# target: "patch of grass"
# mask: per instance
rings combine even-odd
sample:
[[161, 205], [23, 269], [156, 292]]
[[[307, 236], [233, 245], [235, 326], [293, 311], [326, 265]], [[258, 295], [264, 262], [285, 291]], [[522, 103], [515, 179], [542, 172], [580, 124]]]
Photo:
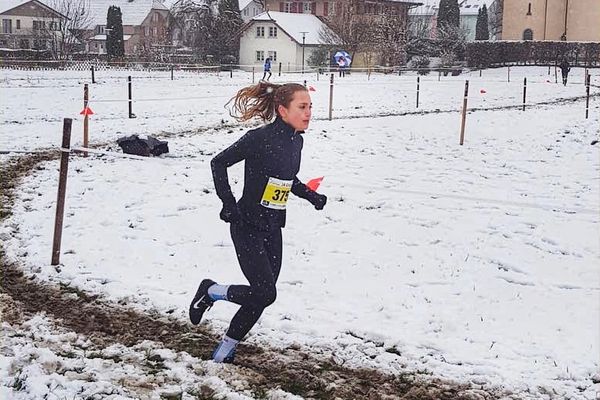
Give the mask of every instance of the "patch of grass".
[[14, 391], [21, 391], [25, 390], [26, 386], [26, 376], [23, 376], [22, 370], [19, 370], [10, 386], [12, 387]]

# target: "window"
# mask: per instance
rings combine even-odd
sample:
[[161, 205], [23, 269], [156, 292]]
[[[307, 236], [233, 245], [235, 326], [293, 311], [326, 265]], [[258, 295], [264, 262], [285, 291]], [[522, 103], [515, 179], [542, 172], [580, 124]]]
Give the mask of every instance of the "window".
[[45, 29], [45, 21], [35, 21], [34, 19], [33, 24], [33, 30], [40, 30]]
[[18, 18], [16, 21], [16, 29], [21, 29], [21, 22]]
[[302, 12], [305, 13], [309, 14], [312, 13], [312, 4], [309, 2], [304, 2]]
[[523, 33], [523, 40], [533, 40], [533, 31], [530, 29], [526, 29]]
[[152, 16], [152, 21], [154, 22], [158, 22], [159, 18], [159, 14], [158, 13], [154, 13]]
[[336, 11], [335, 2], [331, 1], [329, 2], [328, 3], [327, 10], [327, 14], [330, 15], [335, 15]]
[[264, 61], [264, 51], [256, 51], [256, 61]]
[[269, 50], [268, 55], [271, 59], [272, 63], [273, 62], [277, 61], [277, 51], [270, 51]]
[[23, 49], [29, 49], [30, 47], [30, 43], [28, 39], [21, 39], [20, 42], [20, 48]]
[[12, 33], [12, 20], [10, 19], [3, 19], [2, 28], [2, 33]]
[[256, 28], [256, 37], [264, 37], [265, 35], [265, 31], [264, 27], [260, 26]]
[[149, 27], [145, 26], [147, 27], [144, 27], [144, 34], [145, 36], [149, 36], [150, 34], [150, 32]]
[[244, 8], [243, 13], [244, 16], [248, 16], [249, 12], [248, 13], [248, 8], [246, 8], [248, 7]]
[[272, 38], [276, 38], [277, 36], [277, 27], [269, 27], [269, 37]]
[[527, 16], [532, 15], [531, 7], [532, 9], [531, 1], [528, 5], [528, 10], [527, 15], [529, 15]]

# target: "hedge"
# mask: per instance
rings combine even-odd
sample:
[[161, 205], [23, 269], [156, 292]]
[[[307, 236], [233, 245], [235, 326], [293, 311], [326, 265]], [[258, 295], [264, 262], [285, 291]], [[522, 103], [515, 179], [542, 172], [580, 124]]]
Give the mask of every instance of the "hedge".
[[468, 67], [483, 68], [511, 64], [555, 65], [565, 57], [574, 65], [578, 65], [591, 67], [600, 65], [600, 42], [576, 42], [554, 41], [475, 41], [466, 44], [466, 59]]

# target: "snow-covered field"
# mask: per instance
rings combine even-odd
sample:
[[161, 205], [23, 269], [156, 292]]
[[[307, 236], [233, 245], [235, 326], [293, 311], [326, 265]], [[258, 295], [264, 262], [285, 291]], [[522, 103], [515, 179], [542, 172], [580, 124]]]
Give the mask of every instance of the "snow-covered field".
[[[284, 263], [278, 286], [278, 297], [249, 335], [248, 341], [284, 347], [292, 343], [344, 359], [349, 365], [373, 367], [388, 371], [427, 370], [436, 376], [507, 389], [525, 398], [595, 399], [599, 391], [600, 329], [600, 144], [590, 144], [599, 138], [600, 101], [592, 97], [590, 119], [585, 119], [585, 100], [538, 106], [534, 103], [584, 96], [583, 70], [573, 70], [569, 86], [556, 85], [547, 68], [512, 68], [509, 83], [506, 68], [453, 77], [421, 76], [419, 110], [416, 106], [416, 75], [351, 75], [335, 81], [333, 121], [328, 121], [329, 80], [306, 74], [314, 104], [314, 120], [306, 134], [300, 179], [326, 176], [319, 191], [330, 197], [325, 210], [319, 213], [301, 199], [291, 199], [284, 236]], [[12, 216], [0, 226], [0, 234], [7, 253], [40, 278], [70, 285], [165, 313], [173, 310], [185, 321], [188, 303], [200, 279], [208, 276], [222, 283], [244, 283], [225, 224], [218, 219], [220, 203], [213, 190], [209, 159], [244, 133], [248, 126], [223, 126], [233, 122], [223, 105], [239, 88], [252, 82], [252, 74], [239, 72], [229, 75], [179, 73], [172, 82], [169, 73], [133, 72], [136, 119], [127, 119], [127, 72], [97, 72], [97, 84], [90, 86], [90, 143], [108, 143], [104, 149], [116, 151], [115, 138], [132, 134], [161, 135], [169, 141], [170, 153], [164, 157], [141, 160], [111, 156], [71, 157], [60, 271], [50, 265], [59, 162], [50, 162], [24, 179]], [[1, 151], [58, 147], [64, 118], [74, 118], [73, 145], [81, 145], [83, 84], [90, 81], [87, 72], [0, 70]], [[57, 350], [37, 348], [4, 325], [0, 394], [13, 398], [40, 398], [49, 381], [57, 382], [52, 392], [69, 399], [83, 385], [56, 375], [43, 359], [56, 360]], [[458, 146], [464, 79], [470, 79], [469, 108], [485, 108], [521, 104], [523, 77], [528, 77], [528, 108], [469, 112], [464, 146]], [[54, 344], [53, 336], [67, 335], [69, 343], [82, 339], [52, 330], [52, 324], [40, 317], [23, 329]], [[207, 314], [207, 323], [222, 331], [237, 308], [221, 301]], [[244, 397], [215, 376], [223, 368], [195, 360], [215, 380], [206, 382], [225, 396]], [[78, 354], [77, 361], [93, 369], [106, 385], [114, 385], [116, 370], [94, 365], [85, 355]], [[192, 381], [180, 367], [191, 357], [154, 348], [166, 355], [183, 385]], [[238, 164], [229, 175], [240, 195], [243, 169]], [[23, 390], [15, 391], [15, 365], [19, 365]], [[113, 349], [135, 358], [141, 349]], [[303, 80], [298, 74], [274, 79]], [[422, 110], [430, 113], [387, 116]]]

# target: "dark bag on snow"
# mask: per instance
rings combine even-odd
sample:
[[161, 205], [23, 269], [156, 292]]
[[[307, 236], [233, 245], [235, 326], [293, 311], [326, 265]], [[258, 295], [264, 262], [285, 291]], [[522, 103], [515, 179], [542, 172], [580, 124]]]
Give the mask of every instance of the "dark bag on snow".
[[122, 148], [123, 152], [127, 154], [131, 154], [143, 156], [151, 156], [149, 155], [157, 156], [161, 154], [169, 152], [168, 146], [168, 142], [159, 140], [149, 135], [146, 139], [141, 138], [137, 135], [133, 135], [127, 137], [119, 138], [117, 141], [118, 145]]

